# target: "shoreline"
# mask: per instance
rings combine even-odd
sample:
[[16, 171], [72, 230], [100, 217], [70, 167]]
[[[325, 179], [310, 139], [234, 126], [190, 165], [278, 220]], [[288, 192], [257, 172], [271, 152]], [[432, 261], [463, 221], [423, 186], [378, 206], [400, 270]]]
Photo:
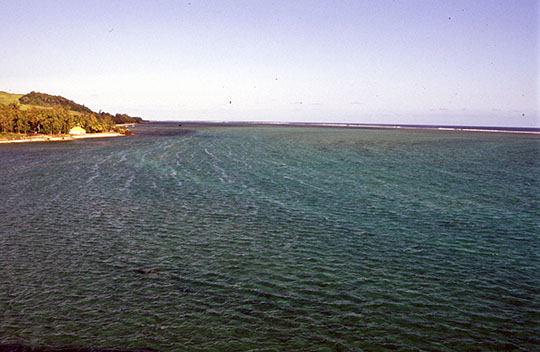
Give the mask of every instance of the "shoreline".
[[0, 139], [0, 144], [24, 143], [41, 142], [54, 142], [71, 141], [80, 139], [97, 138], [101, 138], [120, 137], [125, 135], [120, 133], [114, 132], [103, 132], [101, 133], [90, 133], [82, 135], [45, 135], [31, 136], [18, 139]]

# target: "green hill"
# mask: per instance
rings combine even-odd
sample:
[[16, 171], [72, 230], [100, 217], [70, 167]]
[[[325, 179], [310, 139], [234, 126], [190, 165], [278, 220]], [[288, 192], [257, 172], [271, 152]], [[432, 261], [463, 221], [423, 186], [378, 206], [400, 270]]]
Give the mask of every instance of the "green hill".
[[43, 107], [57, 107], [55, 106], [68, 107], [69, 110], [83, 113], [92, 113], [92, 110], [83, 105], [78, 104], [73, 101], [60, 96], [55, 96], [43, 93], [36, 92], [32, 91], [32, 92], [25, 95], [19, 98], [19, 102], [24, 105], [31, 105]]
[[2, 91], [0, 91], [0, 104], [5, 105], [14, 104], [18, 106], [20, 110], [25, 111], [35, 108], [50, 109], [59, 107], [68, 109], [72, 115], [78, 116], [82, 114], [94, 114], [103, 118], [110, 118], [113, 122], [118, 124], [133, 123], [139, 123], [143, 122], [143, 119], [139, 117], [133, 117], [126, 114], [120, 114], [118, 113], [114, 115], [106, 112], [101, 112], [97, 113], [85, 106], [61, 96], [57, 96], [33, 91], [27, 94], [14, 94]]
[[101, 111], [97, 113], [85, 106], [63, 97], [37, 92], [32, 92], [26, 95], [16, 94], [0, 91], [0, 134], [55, 134], [68, 133], [71, 128], [78, 125], [88, 132], [104, 132], [114, 130], [126, 130], [114, 125], [125, 123], [139, 123], [144, 121], [139, 117], [132, 117], [126, 114], [112, 114]]

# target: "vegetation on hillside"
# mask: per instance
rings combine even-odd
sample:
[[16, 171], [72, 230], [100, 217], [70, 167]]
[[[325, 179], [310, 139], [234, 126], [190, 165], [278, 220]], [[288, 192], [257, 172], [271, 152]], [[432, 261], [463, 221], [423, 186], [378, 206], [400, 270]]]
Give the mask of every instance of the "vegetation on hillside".
[[34, 92], [24, 95], [17, 95], [4, 92], [0, 92], [0, 133], [6, 134], [10, 133], [25, 134], [37, 133], [42, 134], [66, 134], [75, 126], [80, 126], [88, 132], [106, 132], [118, 129], [115, 123], [140, 123], [143, 119], [136, 117], [132, 117], [126, 114], [118, 114], [114, 115], [104, 112], [95, 113], [85, 106], [76, 103], [63, 97]]
[[55, 107], [59, 106], [64, 107], [68, 107], [69, 110], [83, 113], [92, 113], [92, 110], [83, 105], [78, 104], [73, 101], [60, 96], [55, 96], [47, 94], [32, 91], [32, 92], [25, 95], [18, 99], [21, 104], [38, 106], [45, 107]]

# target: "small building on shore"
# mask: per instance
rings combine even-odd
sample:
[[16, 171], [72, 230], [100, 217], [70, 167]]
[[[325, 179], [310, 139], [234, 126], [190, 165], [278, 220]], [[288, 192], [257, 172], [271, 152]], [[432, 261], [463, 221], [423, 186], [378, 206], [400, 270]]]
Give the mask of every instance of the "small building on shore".
[[76, 126], [70, 129], [72, 130], [69, 131], [69, 135], [81, 135], [86, 134], [86, 130], [79, 126]]

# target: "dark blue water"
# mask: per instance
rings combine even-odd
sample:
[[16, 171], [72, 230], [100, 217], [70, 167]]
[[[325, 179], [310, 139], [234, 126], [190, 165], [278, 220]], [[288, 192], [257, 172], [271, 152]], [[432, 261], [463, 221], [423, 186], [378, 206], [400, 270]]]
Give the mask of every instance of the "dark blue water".
[[237, 350], [291, 351], [372, 350], [540, 350], [540, 137], [531, 135], [415, 130], [372, 130], [328, 128], [179, 126], [171, 123], [135, 126], [136, 137], [0, 146], [0, 343], [45, 348], [67, 347], [210, 351]]

